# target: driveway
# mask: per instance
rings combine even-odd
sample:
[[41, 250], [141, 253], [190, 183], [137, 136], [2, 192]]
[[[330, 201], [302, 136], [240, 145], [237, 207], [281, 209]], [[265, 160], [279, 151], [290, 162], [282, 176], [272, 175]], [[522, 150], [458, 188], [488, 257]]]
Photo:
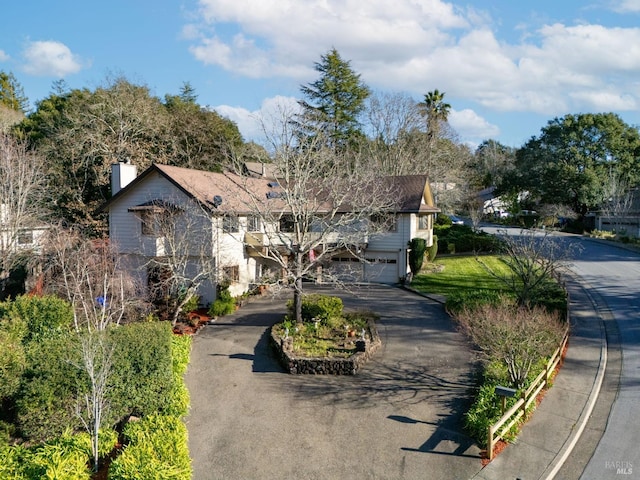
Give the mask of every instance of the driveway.
[[283, 317], [285, 298], [267, 296], [253, 300], [233, 315], [221, 318], [215, 325], [206, 326], [194, 339], [191, 361], [186, 377], [192, 407], [187, 422], [195, 479], [424, 479], [468, 479], [480, 470], [479, 450], [472, 440], [462, 433], [461, 418], [469, 403], [474, 380], [475, 357], [464, 337], [456, 332], [440, 304], [400, 289], [384, 286], [355, 287], [353, 292], [325, 290], [314, 286], [309, 291], [341, 295], [347, 309], [369, 309], [381, 314], [378, 329], [384, 346], [356, 376], [297, 376], [284, 373], [271, 352], [268, 341], [268, 328]]

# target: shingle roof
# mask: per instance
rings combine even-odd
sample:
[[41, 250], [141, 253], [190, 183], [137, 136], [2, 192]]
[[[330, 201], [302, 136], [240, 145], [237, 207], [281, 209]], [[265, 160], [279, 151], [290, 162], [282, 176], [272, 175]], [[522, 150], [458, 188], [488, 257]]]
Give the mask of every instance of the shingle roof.
[[[212, 211], [240, 213], [250, 213], [256, 209], [251, 206], [258, 198], [269, 203], [271, 208], [284, 210], [285, 203], [275, 195], [279, 190], [271, 179], [240, 176], [230, 172], [218, 173], [158, 164], [154, 164], [100, 208], [105, 211], [117, 199], [154, 172], [159, 173], [190, 197], [209, 207]], [[390, 192], [397, 196], [397, 211], [403, 213], [431, 213], [440, 211], [434, 206], [427, 175], [408, 175], [406, 176], [382, 177], [380, 181], [387, 184]], [[218, 207], [214, 207], [214, 199], [217, 195], [223, 199]]]

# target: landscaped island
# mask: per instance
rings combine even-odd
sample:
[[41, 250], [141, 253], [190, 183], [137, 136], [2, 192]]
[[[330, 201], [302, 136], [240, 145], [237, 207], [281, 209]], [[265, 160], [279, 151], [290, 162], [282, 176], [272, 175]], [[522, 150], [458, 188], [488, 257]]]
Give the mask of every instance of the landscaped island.
[[[302, 298], [303, 322], [297, 323], [291, 319], [292, 315], [286, 315], [284, 321], [273, 326], [271, 332], [272, 341], [285, 368], [289, 373], [351, 375], [356, 374], [359, 369], [381, 345], [375, 324], [375, 314], [368, 312], [356, 312], [344, 313], [341, 298], [322, 295], [309, 295]], [[293, 309], [290, 301], [289, 310]]]

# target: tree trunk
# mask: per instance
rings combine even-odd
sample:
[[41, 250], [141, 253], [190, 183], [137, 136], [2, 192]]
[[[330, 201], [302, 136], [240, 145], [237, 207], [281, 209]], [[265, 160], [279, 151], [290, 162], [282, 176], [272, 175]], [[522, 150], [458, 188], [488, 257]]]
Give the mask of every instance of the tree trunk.
[[296, 273], [294, 289], [294, 308], [295, 318], [297, 323], [301, 323], [303, 321], [302, 314], [302, 296], [303, 292], [302, 269], [302, 263], [304, 259], [303, 254], [299, 250], [296, 254], [296, 265], [295, 267]]

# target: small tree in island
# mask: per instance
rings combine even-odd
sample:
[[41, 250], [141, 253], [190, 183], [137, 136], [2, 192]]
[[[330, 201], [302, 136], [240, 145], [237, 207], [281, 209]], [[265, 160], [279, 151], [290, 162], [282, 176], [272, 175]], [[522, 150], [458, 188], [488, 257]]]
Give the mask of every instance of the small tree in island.
[[338, 152], [327, 143], [320, 130], [302, 140], [291, 129], [290, 116], [283, 115], [278, 133], [269, 137], [273, 161], [270, 167], [273, 178], [268, 192], [256, 192], [252, 185], [253, 178], [239, 177], [240, 187], [248, 200], [243, 207], [264, 227], [259, 235], [262, 239], [255, 251], [256, 255], [272, 262], [281, 270], [284, 283], [294, 287], [293, 312], [296, 321], [302, 322], [303, 278], [317, 275], [321, 269], [323, 280], [340, 283], [340, 277], [322, 268], [333, 256], [344, 255], [365, 262], [364, 253], [369, 236], [387, 231], [394, 217], [397, 195], [393, 183], [375, 175], [370, 169], [354, 169], [348, 152]]

